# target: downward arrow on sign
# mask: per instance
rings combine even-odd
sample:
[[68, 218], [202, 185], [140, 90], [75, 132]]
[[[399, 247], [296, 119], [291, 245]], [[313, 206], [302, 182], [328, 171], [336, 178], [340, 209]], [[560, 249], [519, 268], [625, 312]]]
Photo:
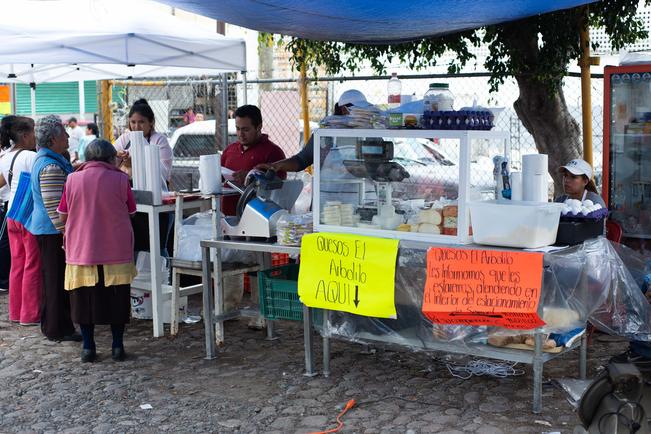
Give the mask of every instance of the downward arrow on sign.
[[359, 302], [358, 293], [358, 287], [356, 284], [355, 289], [355, 296], [354, 300], [353, 300], [356, 307], [358, 307]]

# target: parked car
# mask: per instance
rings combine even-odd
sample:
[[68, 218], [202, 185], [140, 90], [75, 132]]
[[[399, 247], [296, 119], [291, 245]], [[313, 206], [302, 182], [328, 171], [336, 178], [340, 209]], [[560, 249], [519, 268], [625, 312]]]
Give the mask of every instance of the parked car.
[[[191, 188], [198, 188], [199, 174], [199, 155], [213, 154], [216, 152], [215, 141], [216, 124], [214, 120], [198, 121], [177, 129], [173, 134], [170, 140], [170, 145], [173, 151], [172, 184], [174, 190], [183, 190]], [[237, 141], [235, 119], [228, 119], [228, 144]], [[303, 146], [303, 121], [299, 120], [299, 133], [297, 149]], [[318, 128], [318, 123], [311, 122], [311, 129]]]

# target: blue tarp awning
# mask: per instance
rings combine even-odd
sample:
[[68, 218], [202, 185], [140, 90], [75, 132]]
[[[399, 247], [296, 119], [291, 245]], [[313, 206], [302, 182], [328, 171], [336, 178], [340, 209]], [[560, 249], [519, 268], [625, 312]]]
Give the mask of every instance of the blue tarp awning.
[[384, 43], [405, 41], [451, 33], [524, 18], [531, 16], [574, 7], [593, 2], [594, 0], [382, 0], [199, 0], [158, 0], [171, 6], [258, 31], [296, 36], [304, 39], [372, 43]]

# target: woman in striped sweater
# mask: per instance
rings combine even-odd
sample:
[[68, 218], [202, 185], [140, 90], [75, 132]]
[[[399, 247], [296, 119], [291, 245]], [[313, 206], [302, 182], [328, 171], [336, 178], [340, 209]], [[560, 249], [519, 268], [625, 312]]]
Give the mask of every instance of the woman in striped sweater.
[[64, 223], [56, 210], [61, 200], [66, 179], [73, 169], [68, 159], [61, 155], [68, 150], [68, 135], [59, 117], [54, 115], [49, 115], [39, 120], [36, 125], [36, 135], [38, 150], [32, 171], [31, 183], [34, 205], [32, 214], [26, 225], [27, 230], [37, 237], [41, 256], [43, 280], [43, 287], [41, 311], [41, 330], [48, 339], [58, 341], [66, 340], [81, 341], [81, 335], [76, 333], [71, 319], [69, 296], [64, 289], [65, 255], [63, 248], [63, 235]]

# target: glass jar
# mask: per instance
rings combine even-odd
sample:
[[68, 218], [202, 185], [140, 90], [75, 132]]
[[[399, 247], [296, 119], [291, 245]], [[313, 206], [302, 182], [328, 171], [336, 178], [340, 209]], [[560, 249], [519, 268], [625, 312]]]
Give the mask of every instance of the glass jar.
[[432, 83], [429, 85], [429, 89], [425, 94], [423, 99], [424, 105], [424, 112], [449, 111], [453, 110], [454, 97], [449, 88], [449, 83]]

